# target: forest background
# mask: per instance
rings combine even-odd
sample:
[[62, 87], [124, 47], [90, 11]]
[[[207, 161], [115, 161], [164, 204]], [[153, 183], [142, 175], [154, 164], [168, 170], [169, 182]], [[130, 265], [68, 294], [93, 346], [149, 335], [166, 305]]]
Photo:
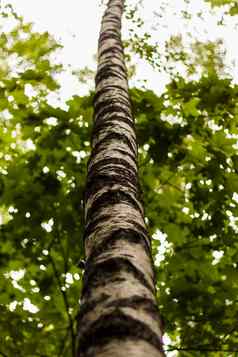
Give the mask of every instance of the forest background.
[[[124, 35], [133, 109], [136, 120], [139, 149], [140, 176], [148, 227], [152, 238], [158, 281], [158, 305], [164, 320], [165, 348], [168, 356], [236, 356], [238, 341], [237, 273], [238, 193], [237, 123], [238, 119], [237, 54], [234, 37], [237, 30], [238, 5], [236, 1], [195, 1], [173, 1], [173, 5], [164, 1], [155, 8], [141, 1], [128, 3], [124, 23]], [[21, 16], [21, 6], [11, 1], [12, 6], [1, 3], [0, 68], [0, 274], [0, 356], [71, 356], [71, 345], [76, 338], [81, 280], [83, 271], [83, 197], [87, 159], [90, 151], [90, 133], [92, 122], [93, 78], [95, 67], [93, 56], [95, 52], [100, 18], [104, 5], [96, 1], [87, 8], [87, 15], [81, 11], [89, 24], [89, 16], [97, 18], [95, 30], [76, 35], [70, 30], [60, 39], [28, 23]], [[95, 49], [91, 52], [84, 44], [92, 37]], [[67, 38], [75, 50], [67, 52]], [[58, 12], [49, 11], [52, 19]]]

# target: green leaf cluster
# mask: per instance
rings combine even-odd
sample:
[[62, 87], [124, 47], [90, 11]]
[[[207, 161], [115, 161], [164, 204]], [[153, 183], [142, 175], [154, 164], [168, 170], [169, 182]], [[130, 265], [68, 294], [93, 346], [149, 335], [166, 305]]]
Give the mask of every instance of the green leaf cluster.
[[198, 81], [187, 81], [179, 77], [168, 85], [165, 93], [159, 99], [153, 92], [132, 90], [139, 143], [141, 181], [149, 229], [153, 237], [153, 250], [157, 266], [158, 302], [165, 324], [166, 331], [173, 340], [169, 349], [181, 348], [188, 352], [178, 352], [182, 356], [194, 356], [194, 350], [197, 356], [203, 355], [201, 351], [236, 350], [238, 341], [236, 316], [237, 312], [237, 243], [238, 221], [237, 184], [238, 179], [237, 162], [237, 127], [238, 123], [237, 110], [238, 87], [229, 79], [222, 79], [215, 75], [204, 76]]

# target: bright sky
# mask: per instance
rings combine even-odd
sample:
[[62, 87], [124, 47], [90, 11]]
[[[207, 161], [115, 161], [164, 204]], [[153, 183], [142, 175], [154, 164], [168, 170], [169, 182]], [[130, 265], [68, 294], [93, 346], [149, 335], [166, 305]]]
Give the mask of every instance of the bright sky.
[[[39, 31], [47, 31], [55, 37], [64, 46], [60, 53], [58, 60], [65, 65], [66, 71], [61, 77], [60, 81], [63, 85], [61, 91], [62, 96], [66, 98], [81, 91], [82, 84], [79, 85], [78, 81], [69, 74], [74, 69], [78, 69], [85, 66], [95, 67], [93, 56], [96, 52], [97, 44], [97, 35], [99, 31], [100, 20], [102, 11], [99, 7], [98, 1], [92, 0], [87, 1], [69, 0], [65, 1], [53, 0], [43, 0], [39, 1], [23, 0], [3, 0], [2, 5], [10, 3], [19, 15], [23, 15], [25, 20], [34, 23], [34, 30]], [[73, 68], [68, 68], [69, 64]]]
[[[101, 0], [90, 0], [86, 1], [72, 0], [43, 0], [39, 1], [23, 0], [2, 0], [2, 4], [11, 3], [16, 11], [24, 17], [26, 21], [32, 21], [35, 25], [35, 30], [40, 31], [47, 31], [63, 44], [64, 47], [60, 53], [59, 60], [68, 70], [61, 76], [60, 80], [62, 87], [60, 94], [62, 99], [69, 98], [73, 93], [84, 94], [87, 92], [87, 87], [79, 83], [77, 79], [70, 75], [72, 69], [78, 69], [87, 66], [95, 70], [95, 62], [93, 58], [97, 50], [97, 42], [103, 8], [100, 5]], [[235, 60], [235, 66], [232, 71], [232, 75], [238, 81], [237, 61], [238, 57], [238, 47], [234, 45], [236, 43], [237, 29], [236, 25], [237, 17], [231, 18], [227, 21], [225, 16], [225, 26], [217, 26], [217, 19], [221, 18], [225, 8], [217, 10], [215, 16], [209, 13], [210, 6], [202, 0], [191, 1], [192, 5], [186, 4], [186, 0], [174, 0], [167, 3], [164, 1], [145, 0], [144, 4], [142, 16], [145, 21], [145, 26], [143, 31], [147, 31], [153, 35], [154, 41], [158, 41], [162, 47], [161, 41], [167, 40], [170, 34], [190, 32], [201, 40], [213, 40], [219, 37], [223, 38], [227, 51], [227, 56], [226, 60], [229, 66]], [[131, 84], [139, 84], [138, 80], [147, 79], [147, 87], [159, 92], [163, 90], [166, 82], [168, 81], [168, 76], [164, 73], [155, 72], [151, 67], [140, 60], [136, 59], [137, 69], [137, 75]], [[192, 19], [187, 22], [181, 16], [183, 10], [187, 10], [193, 15]], [[128, 36], [127, 28], [128, 24], [124, 23], [123, 31], [124, 37]], [[155, 18], [153, 12], [159, 13], [165, 12], [165, 16]], [[139, 3], [135, 0], [127, 0], [127, 3], [132, 4]], [[201, 10], [204, 20], [196, 16]]]

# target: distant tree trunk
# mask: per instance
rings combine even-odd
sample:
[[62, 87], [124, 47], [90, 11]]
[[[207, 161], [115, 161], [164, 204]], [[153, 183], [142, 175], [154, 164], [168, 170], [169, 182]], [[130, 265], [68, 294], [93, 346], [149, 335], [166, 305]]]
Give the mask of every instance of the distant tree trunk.
[[123, 57], [123, 50], [121, 40], [121, 20], [124, 0], [110, 0], [103, 18], [99, 41], [98, 56], [98, 69], [96, 77], [96, 90], [94, 108], [94, 127], [92, 141], [92, 152], [88, 167], [88, 172], [85, 202], [85, 211], [86, 221], [85, 242], [86, 262], [79, 320], [78, 345], [78, 357], [119, 357], [123, 356], [150, 357], [164, 356], [161, 339], [162, 335], [155, 295], [155, 279], [151, 254], [151, 243], [145, 226], [143, 208], [140, 201], [137, 167], [137, 145], [129, 97], [126, 70]]

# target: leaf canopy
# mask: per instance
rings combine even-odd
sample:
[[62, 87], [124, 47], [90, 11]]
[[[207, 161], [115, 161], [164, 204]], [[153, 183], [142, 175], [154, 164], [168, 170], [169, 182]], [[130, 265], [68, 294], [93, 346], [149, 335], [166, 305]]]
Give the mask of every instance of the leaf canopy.
[[[0, 13], [3, 20], [13, 16], [17, 24], [10, 32], [1, 34], [0, 71], [1, 75], [0, 88], [0, 241], [0, 273], [1, 277], [0, 298], [0, 353], [4, 356], [71, 356], [76, 344], [77, 318], [82, 277], [83, 241], [83, 197], [93, 111], [93, 92], [84, 97], [74, 96], [67, 103], [67, 110], [49, 104], [47, 95], [59, 87], [54, 75], [61, 70], [60, 66], [52, 63], [50, 54], [59, 47], [48, 33], [34, 33], [30, 24], [26, 24], [11, 9], [7, 8]], [[237, 140], [238, 136], [238, 86], [229, 78], [220, 76], [214, 61], [209, 71], [204, 71], [198, 80], [190, 80], [178, 75], [174, 75], [161, 97], [149, 90], [131, 89], [132, 106], [135, 118], [139, 150], [140, 179], [143, 195], [148, 228], [153, 239], [153, 251], [156, 267], [158, 294], [158, 303], [165, 325], [165, 330], [171, 341], [168, 350], [178, 350], [178, 356], [230, 356], [228, 350], [236, 352], [238, 343], [237, 324], [238, 309], [237, 304], [238, 286], [237, 282], [238, 180]], [[150, 48], [144, 45], [142, 56], [150, 56]], [[13, 72], [12, 58], [16, 67]]]

